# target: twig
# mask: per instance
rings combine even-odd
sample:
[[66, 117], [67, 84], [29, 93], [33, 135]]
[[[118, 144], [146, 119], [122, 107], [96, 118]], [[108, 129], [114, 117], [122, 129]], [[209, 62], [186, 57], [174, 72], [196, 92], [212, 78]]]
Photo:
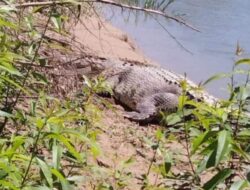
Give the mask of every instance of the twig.
[[70, 46], [71, 45], [68, 41], [60, 39], [60, 40], [47, 35], [44, 35], [44, 38], [50, 40], [50, 41], [54, 41], [64, 46]]
[[49, 68], [53, 69], [51, 68], [54, 68], [54, 66], [46, 65], [42, 65], [36, 64], [29, 62], [19, 61], [14, 62], [17, 64], [29, 66], [36, 67]]
[[43, 2], [31, 2], [25, 3], [15, 4], [11, 5], [14, 6], [16, 8], [24, 8], [28, 7], [43, 6], [47, 6], [55, 4], [58, 5], [68, 4], [72, 4], [72, 1], [47, 1]]
[[24, 174], [24, 178], [23, 176], [21, 184], [20, 189], [23, 189], [24, 186], [30, 170], [34, 157], [35, 158], [37, 150], [38, 142], [40, 138], [41, 133], [43, 129], [47, 124], [47, 122], [48, 118], [47, 117], [43, 125], [40, 130], [39, 130], [37, 135], [35, 139], [34, 145], [33, 145], [31, 158], [30, 158], [28, 166]]
[[[187, 154], [188, 160], [192, 173], [195, 175], [195, 171], [192, 160], [191, 159], [191, 155], [189, 145], [189, 140], [188, 127], [184, 118], [183, 124], [184, 129], [185, 131], [184, 138], [185, 142], [185, 146]], [[181, 111], [183, 119], [185, 116], [184, 111], [184, 107], [185, 99], [183, 95], [187, 94], [186, 93], [186, 89], [184, 87], [182, 91], [181, 106], [182, 104]]]
[[[44, 29], [41, 35], [40, 41], [38, 43], [37, 48], [34, 53], [34, 55], [30, 63], [31, 64], [34, 64], [36, 58], [39, 52], [39, 50], [41, 46], [44, 39], [45, 34], [48, 28], [50, 20], [51, 20], [53, 9], [55, 5], [54, 4], [50, 11], [49, 16]], [[17, 104], [20, 96], [21, 96], [22, 92], [21, 88], [17, 93], [15, 100], [10, 104], [9, 113], [12, 113], [13, 110]], [[27, 68], [27, 72], [22, 82], [21, 86], [24, 87], [28, 79], [28, 77], [31, 71], [32, 67], [30, 64], [29, 67]], [[9, 118], [5, 117], [5, 120], [3, 124], [0, 124], [0, 134], [2, 133], [4, 128], [8, 121], [8, 119]], [[53, 5], [53, 2], [52, 3]]]
[[183, 49], [190, 54], [193, 55], [193, 53], [184, 46], [172, 33], [170, 33], [168, 29], [162, 24], [161, 23], [161, 22], [154, 17], [152, 18], [162, 27], [164, 31], [166, 31], [169, 36]]
[[[36, 136], [32, 151], [32, 154], [28, 164], [28, 166], [25, 172], [21, 182], [20, 189], [24, 189], [23, 188], [28, 177], [29, 172], [34, 158], [35, 158], [36, 155], [38, 142], [41, 134], [41, 132], [46, 125], [47, 123], [47, 118], [39, 131], [38, 132], [37, 136]], [[54, 6], [53, 6], [50, 11], [49, 17], [45, 26], [45, 28], [41, 36], [41, 38], [38, 44], [38, 46], [35, 52], [31, 62], [28, 63], [29, 64], [28, 70], [26, 74], [22, 83], [22, 86], [26, 86], [25, 85], [28, 79], [29, 74], [33, 65], [34, 65], [35, 59], [37, 56], [42, 43], [50, 21], [52, 14]], [[17, 103], [20, 98], [22, 98], [21, 94], [21, 90], [20, 89], [12, 105], [11, 112], [12, 112]], [[7, 122], [8, 118], [6, 117], [5, 116], [6, 121], [4, 125], [0, 126], [0, 132], [1, 134], [3, 130], [5, 125]], [[28, 64], [27, 63], [21, 62], [18, 63], [26, 64]], [[7, 96], [8, 98], [8, 93]]]
[[[168, 19], [173, 20], [189, 28], [198, 32], [200, 32], [198, 29], [186, 22], [181, 19], [174, 16], [168, 14], [159, 10], [150, 9], [141, 7], [128, 5], [121, 3], [115, 2], [111, 0], [81, 0], [75, 3], [81, 3], [85, 2], [92, 3], [90, 2], [97, 3], [112, 5], [118, 7], [123, 8], [140, 11], [153, 14], [162, 16], [163, 17]], [[60, 4], [58, 5], [67, 4], [75, 4], [71, 2], [73, 1], [47, 1], [43, 2], [33, 2], [18, 4], [16, 4], [12, 5], [16, 8], [22, 8], [36, 6], [46, 6], [54, 4]]]
[[148, 178], [148, 176], [150, 172], [154, 162], [155, 162], [156, 158], [157, 150], [159, 148], [160, 140], [158, 140], [156, 146], [157, 146], [154, 150], [153, 156], [150, 162], [150, 164], [147, 171], [146, 175]]
[[[239, 109], [238, 107], [239, 111], [237, 116], [235, 128], [233, 133], [234, 135], [234, 137], [236, 137], [239, 129], [239, 125], [240, 117], [242, 113], [242, 110], [245, 104], [245, 100], [242, 100], [243, 96], [242, 93], [239, 101]], [[249, 83], [250, 77], [250, 71], [248, 71], [248, 72], [245, 84], [244, 83], [244, 88], [247, 88], [247, 84]]]
[[198, 29], [188, 23], [187, 23], [184, 21], [178, 18], [161, 11], [157, 10], [144, 8], [136, 6], [132, 6], [120, 3], [115, 2], [111, 0], [97, 0], [96, 2], [102, 3], [104, 4], [108, 4], [116, 6], [123, 8], [131, 9], [133, 10], [142, 11], [144, 12], [153, 14], [162, 16], [168, 19], [174, 20], [175, 21], [188, 27], [189, 28], [198, 32], [201, 32]]

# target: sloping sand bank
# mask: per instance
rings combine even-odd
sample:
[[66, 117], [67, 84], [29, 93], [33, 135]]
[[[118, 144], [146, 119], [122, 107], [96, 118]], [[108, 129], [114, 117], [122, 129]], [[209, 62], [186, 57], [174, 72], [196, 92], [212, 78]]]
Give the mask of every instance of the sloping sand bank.
[[140, 50], [136, 46], [134, 42], [129, 38], [129, 36], [118, 29], [113, 27], [110, 23], [102, 19], [95, 17], [91, 17], [93, 18], [88, 18], [83, 21], [78, 23], [72, 30], [72, 32], [75, 36], [76, 40], [81, 43], [91, 52], [96, 55], [103, 57], [113, 58], [120, 59], [126, 59], [138, 61], [142, 62], [146, 62], [147, 60]]
[[[154, 164], [162, 163], [164, 157], [157, 154], [148, 141], [152, 141], [156, 144], [155, 135], [157, 130], [162, 127], [158, 125], [153, 125], [141, 126], [137, 123], [124, 118], [122, 114], [123, 107], [115, 104], [112, 99], [104, 99], [113, 104], [114, 109], [102, 108], [102, 118], [98, 125], [102, 132], [98, 137], [98, 141], [102, 149], [102, 153], [96, 160], [97, 164], [103, 169], [102, 173], [106, 178], [108, 183], [116, 187], [117, 180], [115, 176], [109, 174], [119, 171], [122, 179], [126, 177], [126, 185], [122, 189], [138, 190], [142, 188], [145, 181], [142, 176], [148, 174], [149, 185], [172, 186], [177, 182], [163, 179], [157, 173], [154, 168]], [[54, 52], [47, 52], [46, 49], [40, 53], [45, 55], [50, 54], [50, 63], [54, 66], [48, 70], [49, 75], [53, 84], [51, 91], [58, 95], [67, 96], [76, 92], [82, 88], [82, 82], [79, 76], [79, 70], [85, 72], [86, 69], [84, 65], [99, 61], [103, 58], [110, 58], [126, 60], [137, 62], [141, 64], [156, 64], [144, 56], [127, 34], [115, 28], [109, 23], [96, 17], [85, 18], [70, 27], [72, 35], [65, 41], [65, 46], [69, 46], [71, 50], [57, 50]], [[174, 164], [171, 170], [173, 174], [178, 175], [183, 171], [189, 171], [190, 169], [183, 142], [178, 143], [175, 141], [167, 140], [163, 144], [166, 150], [173, 154]], [[65, 37], [61, 38], [55, 34], [49, 36], [54, 41], [59, 41], [61, 44]], [[124, 168], [122, 164], [127, 160], [131, 160], [130, 164]], [[93, 189], [85, 184], [78, 189]], [[183, 186], [183, 183], [178, 184]]]
[[[160, 126], [156, 125], [140, 126], [136, 123], [123, 118], [122, 113], [123, 108], [119, 105], [115, 105], [115, 112], [105, 108], [103, 118], [101, 123], [101, 127], [104, 132], [99, 137], [99, 142], [104, 153], [98, 159], [99, 164], [106, 169], [116, 170], [122, 166], [120, 166], [122, 162], [132, 158], [133, 162], [131, 166], [127, 167], [125, 173], [131, 173], [131, 176], [125, 189], [129, 189], [133, 190], [140, 189], [143, 185], [142, 175], [147, 174], [150, 167], [149, 182], [150, 183], [156, 185], [161, 183], [170, 184], [174, 182], [162, 181], [153, 168], [150, 168], [151, 163], [154, 158], [154, 150], [146, 143], [145, 138], [154, 139], [156, 131]], [[72, 30], [75, 40], [83, 45], [84, 49], [94, 55], [107, 58], [124, 59], [141, 62], [147, 64], [155, 64], [144, 56], [127, 34], [116, 28], [115, 28], [109, 23], [98, 18], [91, 18], [89, 19], [85, 19], [78, 23]], [[182, 143], [166, 141], [166, 147], [170, 152], [174, 152], [181, 158], [177, 160], [173, 170], [174, 173], [178, 174], [184, 169], [189, 171], [188, 160], [184, 152]], [[157, 157], [156, 161], [157, 163], [163, 160]]]

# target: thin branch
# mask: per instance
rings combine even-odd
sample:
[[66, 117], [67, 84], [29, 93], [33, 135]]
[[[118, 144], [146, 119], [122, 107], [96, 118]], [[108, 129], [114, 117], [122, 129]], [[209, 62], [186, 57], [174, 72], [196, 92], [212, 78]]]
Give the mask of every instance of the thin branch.
[[[239, 126], [240, 128], [239, 124], [240, 118], [243, 111], [242, 110], [245, 104], [245, 100], [242, 100], [243, 96], [242, 92], [241, 94], [241, 97], [240, 97], [238, 109], [239, 111], [237, 117], [234, 132], [233, 130], [234, 137], [236, 137], [239, 130]], [[247, 84], [249, 83], [250, 77], [250, 71], [248, 71], [248, 72], [245, 84], [244, 83], [244, 88], [247, 88]]]
[[[22, 82], [21, 86], [24, 87], [28, 79], [29, 73], [30, 75], [31, 70], [36, 58], [37, 58], [39, 51], [39, 50], [41, 46], [43, 41], [44, 41], [44, 37], [47, 31], [49, 24], [50, 21], [52, 16], [53, 9], [55, 5], [55, 4], [52, 3], [53, 7], [51, 7], [51, 8], [48, 19], [46, 23], [45, 27], [41, 35], [40, 41], [38, 43], [37, 47], [35, 51], [32, 59], [28, 68], [27, 67], [27, 72]], [[17, 93], [15, 98], [14, 102], [11, 103], [9, 109], [9, 113], [12, 113], [13, 110], [17, 104], [20, 96], [21, 96], [22, 92], [21, 88]], [[4, 122], [0, 124], [0, 134], [2, 133], [4, 128], [8, 121], [8, 119], [9, 118], [5, 117], [6, 118]]]
[[120, 3], [115, 2], [111, 0], [98, 0], [95, 2], [117, 6], [123, 8], [125, 8], [133, 10], [142, 11], [144, 12], [153, 14], [162, 16], [168, 19], [174, 20], [175, 21], [188, 27], [189, 28], [198, 32], [201, 32], [198, 29], [188, 23], [187, 23], [179, 18], [173, 16], [161, 11], [157, 10], [144, 8], [136, 6], [132, 6]]
[[151, 17], [161, 26], [164, 31], [166, 31], [169, 36], [183, 49], [190, 54], [193, 55], [193, 53], [184, 46], [174, 35], [170, 32], [169, 31], [163, 24], [160, 24], [162, 23], [153, 16]]
[[29, 172], [31, 168], [32, 163], [37, 153], [37, 150], [38, 142], [40, 138], [41, 133], [43, 129], [47, 124], [48, 118], [46, 118], [44, 123], [43, 125], [38, 132], [37, 136], [36, 136], [34, 144], [32, 150], [31, 158], [30, 158], [28, 166], [26, 170], [22, 179], [22, 180], [21, 184], [20, 189], [23, 189], [24, 186], [28, 176]]
[[35, 67], [48, 68], [53, 69], [54, 67], [55, 66], [47, 65], [43, 65], [35, 64], [31, 62], [17, 61], [14, 63], [21, 65], [30, 66]]
[[[198, 29], [186, 22], [181, 19], [174, 16], [168, 14], [159, 10], [150, 9], [141, 7], [128, 5], [121, 3], [116, 2], [111, 0], [82, 0], [76, 3], [80, 3], [85, 2], [92, 3], [90, 2], [97, 3], [106, 4], [128, 9], [135, 10], [162, 16], [163, 17], [168, 19], [173, 20], [189, 28], [198, 32], [200, 32]], [[75, 4], [71, 2], [73, 1], [69, 1], [65, 0], [67, 1], [53, 1], [37, 2], [33, 2], [18, 4], [16, 4], [12, 5], [16, 8], [22, 8], [34, 6], [46, 6], [54, 4], [61, 4], [59, 5], [66, 4]]]
[[44, 6], [49, 6], [54, 4], [59, 5], [67, 4], [71, 4], [74, 2], [70, 1], [46, 1], [44, 2], [31, 2], [16, 4], [12, 4], [12, 6], [14, 6], [16, 8], [24, 8], [29, 7]]
[[150, 164], [147, 171], [146, 175], [148, 178], [148, 176], [150, 172], [154, 162], [155, 162], [156, 158], [157, 150], [159, 148], [160, 140], [158, 140], [156, 145], [157, 147], [158, 148], [154, 149], [154, 151], [152, 159], [151, 158]]
[[193, 163], [191, 159], [191, 152], [189, 146], [189, 132], [188, 132], [189, 130], [185, 119], [184, 106], [183, 106], [185, 103], [185, 98], [184, 96], [186, 93], [187, 92], [186, 89], [183, 88], [182, 91], [181, 103], [182, 107], [181, 108], [182, 118], [184, 118], [183, 123], [184, 130], [185, 132], [184, 134], [185, 146], [184, 146], [186, 150], [188, 159], [189, 165], [194, 176], [195, 176], [195, 171]]

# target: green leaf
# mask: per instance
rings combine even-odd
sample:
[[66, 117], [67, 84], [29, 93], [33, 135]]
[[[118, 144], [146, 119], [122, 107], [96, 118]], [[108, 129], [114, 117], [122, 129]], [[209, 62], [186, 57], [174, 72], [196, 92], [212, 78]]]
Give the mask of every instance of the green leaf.
[[0, 180], [2, 180], [8, 176], [8, 173], [4, 170], [0, 169]]
[[15, 11], [18, 10], [14, 7], [6, 5], [5, 7], [5, 5], [1, 5], [0, 8], [0, 12], [1, 12], [7, 13], [11, 11]]
[[52, 189], [46, 186], [42, 186], [34, 187], [33, 185], [32, 190], [50, 190]]
[[36, 80], [37, 79], [39, 81], [40, 81], [44, 84], [48, 84], [49, 83], [45, 75], [42, 74], [37, 72], [33, 72], [32, 74]]
[[216, 158], [217, 145], [217, 141], [213, 141], [215, 142], [211, 142], [208, 147], [205, 148], [201, 153], [201, 154], [205, 155], [205, 156], [201, 162], [200, 162], [198, 167], [196, 171], [197, 175], [198, 174], [202, 172], [208, 168], [215, 166]]
[[37, 103], [34, 101], [32, 101], [30, 107], [30, 114], [33, 116], [37, 115], [36, 114], [36, 109]]
[[34, 7], [32, 11], [32, 13], [42, 12], [41, 11], [46, 7], [42, 6], [36, 6], [38, 7]]
[[17, 29], [17, 26], [11, 22], [4, 20], [1, 18], [0, 19], [0, 26], [3, 26], [8, 27], [13, 29]]
[[215, 189], [215, 188], [218, 184], [222, 182], [228, 177], [232, 174], [232, 170], [227, 168], [226, 168], [222, 170], [217, 173], [214, 177], [204, 184], [203, 189], [206, 190], [211, 190]]
[[216, 148], [210, 153], [205, 166], [207, 167], [205, 168], [209, 168], [215, 166], [216, 166], [216, 155], [217, 145], [216, 143]]
[[164, 134], [162, 130], [161, 129], [157, 129], [156, 134], [156, 140], [158, 140], [158, 141], [162, 139], [164, 136]]
[[215, 80], [219, 80], [219, 79], [227, 77], [227, 75], [223, 73], [219, 74], [214, 75], [206, 80], [202, 85], [203, 86]]
[[22, 74], [11, 64], [5, 61], [2, 61], [1, 59], [0, 68], [0, 69], [4, 70], [10, 73], [11, 74], [19, 76], [22, 76]]
[[64, 119], [59, 117], [50, 117], [47, 122], [47, 123], [52, 124], [59, 124], [64, 122]]
[[206, 132], [196, 137], [192, 142], [192, 152], [191, 152], [193, 155], [200, 146], [201, 145], [206, 142], [207, 142], [207, 141], [209, 138], [214, 136], [217, 132], [213, 131], [206, 131]]
[[244, 189], [244, 188], [249, 186], [247, 181], [245, 180], [242, 180], [234, 182], [230, 188], [230, 190], [240, 190]]
[[90, 151], [95, 158], [101, 154], [101, 150], [97, 143], [93, 141], [90, 141], [90, 147], [91, 145], [90, 150]]
[[52, 149], [53, 167], [58, 170], [60, 166], [60, 163], [63, 151], [63, 148], [55, 142], [54, 143]]
[[7, 188], [8, 186], [8, 189], [17, 190], [19, 190], [19, 188], [15, 187], [11, 182], [4, 180], [0, 180], [0, 186]]
[[250, 137], [250, 130], [248, 129], [244, 129], [238, 133], [238, 136], [242, 137], [240, 136], [246, 137]]
[[241, 100], [245, 101], [249, 96], [249, 89], [248, 89], [244, 87], [240, 87], [240, 91], [239, 96], [240, 100]]
[[57, 30], [58, 29], [60, 31], [62, 27], [62, 23], [61, 16], [60, 15], [56, 15], [52, 17], [51, 18], [51, 19]]
[[84, 80], [84, 84], [88, 85], [87, 86], [87, 87], [92, 88], [92, 82], [91, 81], [87, 76], [83, 75]]
[[37, 118], [36, 121], [36, 125], [38, 129], [39, 129], [43, 128], [45, 124], [45, 120], [41, 118]]
[[26, 139], [26, 137], [22, 136], [15, 136], [12, 141], [13, 143], [12, 148], [13, 150], [17, 150], [21, 145], [23, 145]]
[[172, 166], [173, 161], [172, 159], [172, 155], [168, 153], [165, 153], [164, 160], [164, 162], [163, 163], [159, 165], [159, 170], [162, 176], [165, 177], [167, 176]]
[[4, 111], [0, 110], [0, 117], [5, 117], [9, 118], [13, 117], [13, 115]]
[[62, 190], [67, 190], [71, 189], [70, 186], [68, 182], [65, 178], [59, 171], [55, 169], [51, 169], [52, 174], [56, 176], [59, 180], [62, 186]]
[[24, 88], [14, 81], [9, 78], [2, 76], [0, 76], [0, 78], [11, 84], [21, 90], [25, 93], [29, 95], [30, 93]]
[[34, 44], [32, 43], [29, 48], [28, 50], [28, 54], [31, 55], [33, 54], [36, 48], [36, 44]]
[[[68, 150], [77, 160], [81, 160], [81, 156], [80, 155], [77, 151], [71, 144], [69, 141], [69, 139], [68, 139], [63, 136], [58, 134], [51, 133], [46, 137], [53, 139], [55, 139], [62, 143], [66, 146]], [[91, 151], [92, 149], [94, 147], [91, 147]]]
[[166, 177], [170, 170], [172, 165], [172, 163], [170, 162], [165, 161], [163, 165], [161, 166], [161, 170], [160, 170], [162, 175], [165, 177]]
[[125, 160], [122, 164], [123, 166], [127, 166], [131, 164], [135, 161], [133, 156], [129, 157], [129, 159]]
[[223, 159], [226, 154], [227, 152], [228, 154], [230, 139], [229, 132], [226, 131], [226, 130], [222, 130], [224, 131], [219, 132], [218, 137], [218, 142], [216, 156], [216, 165], [218, 165], [222, 159]]
[[243, 150], [242, 149], [239, 143], [238, 145], [236, 141], [234, 142], [233, 140], [232, 145], [232, 150], [240, 156], [241, 156], [245, 159], [249, 161], [250, 161], [250, 157], [248, 153], [249, 152], [247, 152]]
[[42, 170], [44, 177], [45, 175], [46, 180], [51, 188], [53, 187], [53, 183], [52, 174], [50, 170], [50, 167], [42, 160], [38, 158], [36, 158], [37, 161], [39, 165], [41, 170]]
[[168, 115], [166, 118], [166, 120], [165, 120], [167, 125], [171, 126], [177, 124], [178, 122], [182, 122], [180, 121], [182, 120], [180, 115], [174, 114], [170, 114], [172, 115]]
[[246, 175], [247, 181], [250, 182], [250, 170]]
[[242, 59], [238, 60], [235, 64], [236, 65], [245, 64], [249, 64], [250, 66], [250, 59]]
[[[181, 95], [180, 97], [179, 95], [178, 102], [178, 110], [182, 110], [186, 104], [188, 100], [187, 96], [183, 95]], [[183, 87], [181, 88], [185, 89], [186, 87], [185, 88]]]

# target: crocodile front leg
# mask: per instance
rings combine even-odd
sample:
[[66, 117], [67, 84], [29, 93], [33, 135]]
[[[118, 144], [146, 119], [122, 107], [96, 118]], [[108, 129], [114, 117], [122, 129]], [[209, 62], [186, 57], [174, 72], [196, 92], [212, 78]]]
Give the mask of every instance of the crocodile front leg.
[[126, 117], [132, 120], [137, 121], [149, 120], [158, 115], [160, 110], [169, 111], [173, 111], [177, 108], [178, 104], [178, 95], [171, 93], [157, 93], [150, 96], [144, 98], [137, 104], [136, 108], [136, 112], [126, 112], [124, 113], [124, 117]]

